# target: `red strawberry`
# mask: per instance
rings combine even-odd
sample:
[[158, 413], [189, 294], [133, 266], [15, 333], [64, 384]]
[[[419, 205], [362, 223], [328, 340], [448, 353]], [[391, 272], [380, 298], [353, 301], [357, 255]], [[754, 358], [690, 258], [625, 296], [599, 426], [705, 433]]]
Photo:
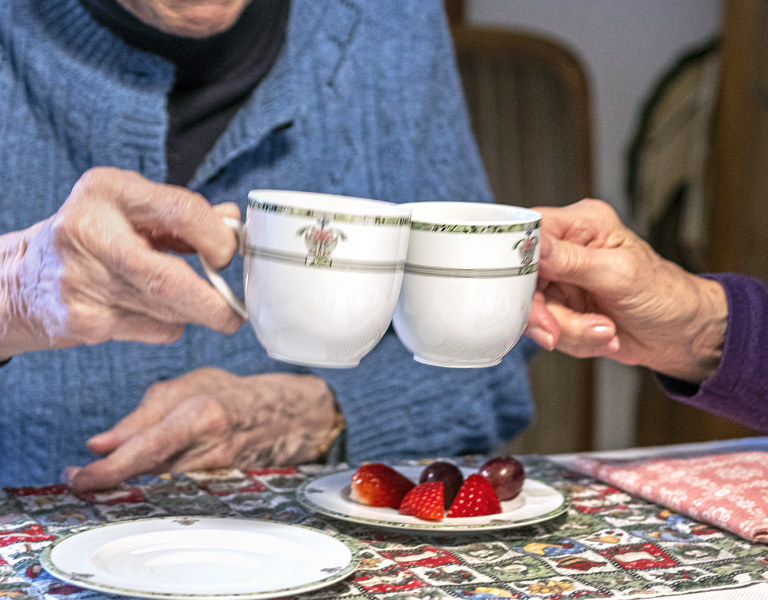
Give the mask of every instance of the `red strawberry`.
[[442, 481], [429, 481], [417, 485], [406, 494], [399, 507], [399, 511], [401, 514], [414, 516], [420, 519], [431, 520], [441, 520], [444, 516], [444, 487]]
[[468, 476], [459, 491], [448, 512], [448, 517], [469, 517], [493, 514], [501, 512], [500, 502], [490, 482], [484, 477], [478, 474]]
[[379, 507], [389, 507], [397, 509], [403, 498], [415, 485], [412, 481], [394, 469], [382, 463], [372, 463], [361, 466], [353, 475], [350, 495], [351, 499], [362, 504]]

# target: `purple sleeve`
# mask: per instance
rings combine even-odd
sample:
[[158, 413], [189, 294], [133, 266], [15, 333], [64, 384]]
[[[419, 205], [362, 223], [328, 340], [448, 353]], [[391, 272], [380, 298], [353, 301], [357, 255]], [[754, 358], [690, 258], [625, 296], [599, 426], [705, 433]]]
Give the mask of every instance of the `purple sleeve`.
[[728, 303], [728, 321], [722, 356], [716, 374], [710, 379], [697, 386], [657, 374], [659, 381], [672, 398], [720, 415], [761, 431], [768, 432], [768, 283], [749, 277], [728, 273], [703, 276], [720, 282], [725, 290]]

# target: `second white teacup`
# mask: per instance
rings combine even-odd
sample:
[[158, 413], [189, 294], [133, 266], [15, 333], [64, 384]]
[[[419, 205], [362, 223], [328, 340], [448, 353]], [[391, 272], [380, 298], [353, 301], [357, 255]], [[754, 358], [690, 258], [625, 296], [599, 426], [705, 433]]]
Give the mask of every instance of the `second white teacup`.
[[527, 321], [536, 287], [541, 214], [533, 210], [506, 205], [468, 202], [417, 202], [403, 205], [411, 210], [411, 231], [404, 280], [393, 318], [395, 332], [417, 361], [443, 367], [484, 367], [496, 365], [518, 341]]
[[258, 340], [272, 358], [303, 365], [323, 367], [353, 367], [376, 345], [388, 328], [401, 286], [409, 236], [410, 210], [405, 206], [375, 200], [316, 193], [275, 190], [251, 190], [245, 224], [230, 223], [241, 238], [244, 263], [245, 302], [235, 297], [220, 275], [203, 263], [207, 275], [236, 311], [250, 321]]

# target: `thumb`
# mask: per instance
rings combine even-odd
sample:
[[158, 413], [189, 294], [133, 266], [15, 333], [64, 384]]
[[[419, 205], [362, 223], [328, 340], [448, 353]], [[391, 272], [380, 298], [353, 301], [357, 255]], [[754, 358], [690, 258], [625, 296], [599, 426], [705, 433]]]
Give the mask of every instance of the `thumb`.
[[213, 210], [222, 217], [228, 217], [233, 218], [239, 220], [241, 219], [241, 213], [238, 205], [232, 202], [226, 202], [212, 206]]
[[540, 346], [548, 350], [553, 350], [555, 347], [560, 334], [560, 328], [556, 319], [547, 307], [545, 298], [543, 292], [537, 291], [534, 296], [529, 316], [525, 327], [524, 334], [531, 338]]

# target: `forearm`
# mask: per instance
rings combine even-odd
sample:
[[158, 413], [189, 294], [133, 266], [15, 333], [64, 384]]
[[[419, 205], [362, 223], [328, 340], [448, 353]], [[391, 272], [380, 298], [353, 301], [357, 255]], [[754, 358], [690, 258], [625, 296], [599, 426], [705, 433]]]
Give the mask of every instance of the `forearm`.
[[727, 417], [759, 430], [768, 431], [768, 331], [768, 284], [753, 278], [726, 273], [704, 276], [723, 285], [729, 308], [728, 325], [722, 348], [722, 354], [716, 372], [698, 386], [684, 385], [679, 381], [661, 376], [660, 380], [669, 394], [676, 399]]

